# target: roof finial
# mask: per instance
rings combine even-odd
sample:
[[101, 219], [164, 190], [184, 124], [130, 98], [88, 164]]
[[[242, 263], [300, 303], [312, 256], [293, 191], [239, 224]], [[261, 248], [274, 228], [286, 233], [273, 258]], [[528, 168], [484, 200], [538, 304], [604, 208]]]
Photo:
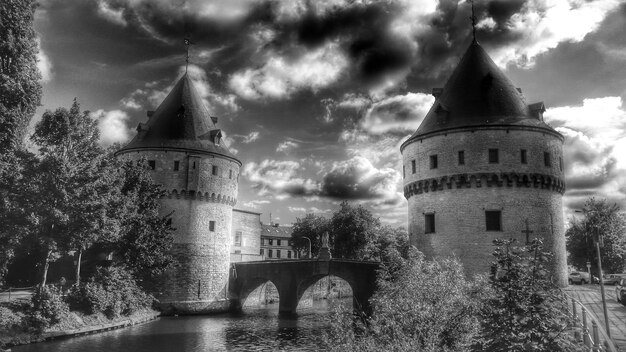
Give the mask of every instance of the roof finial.
[[470, 18], [470, 19], [472, 22], [473, 38], [473, 42], [476, 42], [476, 19], [477, 19], [474, 12], [474, 0], [466, 0], [471, 3], [471, 8], [472, 14]]
[[189, 53], [190, 45], [196, 44], [192, 42], [191, 41], [189, 38], [184, 38], [184, 43], [186, 46], [186, 64], [185, 73], [187, 73], [189, 62], [189, 57], [190, 59]]

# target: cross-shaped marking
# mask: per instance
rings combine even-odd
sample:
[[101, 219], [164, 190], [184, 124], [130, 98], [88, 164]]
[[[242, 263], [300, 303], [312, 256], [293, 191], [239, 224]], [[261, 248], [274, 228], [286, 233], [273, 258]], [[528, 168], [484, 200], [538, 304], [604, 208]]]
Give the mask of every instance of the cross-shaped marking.
[[525, 226], [526, 226], [525, 230], [520, 231], [526, 235], [526, 244], [529, 244], [530, 242], [529, 236], [533, 233], [533, 231], [529, 229], [528, 219], [525, 219]]

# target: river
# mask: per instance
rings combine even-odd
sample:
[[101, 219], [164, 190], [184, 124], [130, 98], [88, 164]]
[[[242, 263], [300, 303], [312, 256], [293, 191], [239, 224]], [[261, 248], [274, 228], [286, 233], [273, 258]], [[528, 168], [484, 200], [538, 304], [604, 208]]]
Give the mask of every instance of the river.
[[277, 303], [255, 308], [251, 307], [245, 308], [243, 314], [228, 314], [208, 316], [193, 316], [163, 317], [151, 322], [117, 330], [59, 340], [14, 347], [13, 352], [43, 351], [48, 352], [113, 352], [121, 351], [152, 352], [179, 351], [183, 352], [226, 351], [318, 351], [319, 340], [322, 332], [329, 329], [327, 318], [332, 308], [339, 304], [345, 307], [351, 307], [352, 298], [337, 300], [325, 300], [309, 302], [308, 306], [298, 308], [297, 317], [279, 317]]

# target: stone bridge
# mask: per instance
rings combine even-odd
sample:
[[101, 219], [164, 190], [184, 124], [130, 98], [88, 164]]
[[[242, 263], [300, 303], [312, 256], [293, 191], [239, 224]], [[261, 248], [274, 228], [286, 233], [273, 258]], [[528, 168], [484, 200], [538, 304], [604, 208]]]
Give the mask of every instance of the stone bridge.
[[369, 299], [375, 290], [377, 270], [380, 263], [340, 259], [299, 259], [295, 260], [281, 260], [231, 263], [229, 286], [229, 296], [232, 310], [240, 310], [251, 292], [267, 281], [272, 282], [278, 290], [279, 296], [279, 314], [284, 315], [295, 314], [298, 303], [306, 289], [325, 276], [333, 275], [345, 280], [351, 287], [353, 294], [353, 305], [355, 310], [370, 315]]

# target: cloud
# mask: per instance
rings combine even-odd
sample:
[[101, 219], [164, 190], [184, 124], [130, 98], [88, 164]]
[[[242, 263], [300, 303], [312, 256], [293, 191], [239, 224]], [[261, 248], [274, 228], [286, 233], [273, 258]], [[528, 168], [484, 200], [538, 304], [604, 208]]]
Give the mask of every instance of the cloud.
[[400, 174], [396, 170], [389, 168], [383, 168], [379, 169], [375, 168], [369, 160], [360, 156], [356, 156], [348, 160], [333, 163], [331, 170], [324, 176], [321, 186], [321, 194], [327, 197], [339, 199], [393, 199], [396, 195], [396, 190], [401, 178]]
[[564, 202], [571, 212], [572, 207], [578, 207], [590, 196], [605, 198], [612, 202], [616, 202], [622, 206], [626, 206], [626, 114], [621, 97], [604, 97], [593, 99], [584, 99], [582, 105], [576, 106], [565, 106], [548, 109], [545, 114], [545, 120], [557, 129], [565, 137], [564, 148], [565, 173], [567, 189]]
[[248, 134], [249, 135], [243, 136], [243, 138], [242, 143], [247, 144], [251, 143], [259, 139], [260, 133], [257, 131], [253, 131]]
[[236, 155], [239, 153], [239, 150], [234, 147], [235, 143], [235, 140], [231, 137], [224, 131], [222, 129], [222, 139], [224, 143], [230, 152]]
[[316, 207], [311, 207], [307, 208], [303, 207], [295, 207], [289, 206], [288, 209], [291, 212], [298, 212], [310, 214], [325, 214], [330, 213], [333, 211], [330, 209], [320, 209]]
[[256, 209], [257, 208], [261, 205], [270, 203], [270, 201], [266, 200], [251, 200], [253, 201], [244, 202], [241, 204], [245, 207], [252, 208]]
[[305, 89], [316, 91], [337, 81], [349, 63], [336, 43], [330, 43], [314, 50], [297, 53], [291, 57], [274, 52], [268, 53], [265, 62], [261, 67], [253, 69], [249, 68], [236, 72], [230, 77], [229, 84], [230, 88], [240, 96], [249, 100], [272, 99], [280, 99], [287, 98], [296, 92]]
[[260, 196], [271, 194], [291, 196], [303, 196], [312, 195], [318, 192], [319, 186], [315, 181], [297, 176], [298, 172], [301, 168], [300, 162], [292, 161], [281, 161], [267, 159], [258, 164], [254, 162], [248, 163], [244, 166], [242, 174], [253, 184], [253, 188], [255, 188]]
[[283, 152], [287, 154], [293, 149], [299, 146], [299, 145], [300, 144], [290, 140], [286, 140], [278, 144], [276, 151], [277, 152]]
[[129, 116], [126, 112], [119, 110], [106, 111], [102, 109], [90, 113], [90, 117], [98, 121], [98, 127], [100, 131], [100, 143], [104, 145], [110, 145], [116, 143], [123, 143], [128, 141], [133, 134], [133, 130], [127, 126], [127, 121], [129, 120]]
[[105, 0], [99, 0], [98, 5], [97, 14], [101, 17], [110, 22], [124, 27], [128, 24], [124, 17], [123, 8], [114, 8]]
[[53, 68], [52, 63], [49, 58], [47, 54], [45, 53], [41, 47], [41, 41], [39, 35], [36, 39], [37, 45], [37, 67], [40, 71], [43, 83], [48, 82], [53, 78]]
[[360, 122], [361, 127], [365, 130], [371, 133], [378, 134], [389, 132], [411, 132], [415, 131], [432, 105], [435, 99], [432, 95], [420, 93], [408, 93], [404, 95], [396, 95], [373, 103], [368, 109], [364, 117]]

